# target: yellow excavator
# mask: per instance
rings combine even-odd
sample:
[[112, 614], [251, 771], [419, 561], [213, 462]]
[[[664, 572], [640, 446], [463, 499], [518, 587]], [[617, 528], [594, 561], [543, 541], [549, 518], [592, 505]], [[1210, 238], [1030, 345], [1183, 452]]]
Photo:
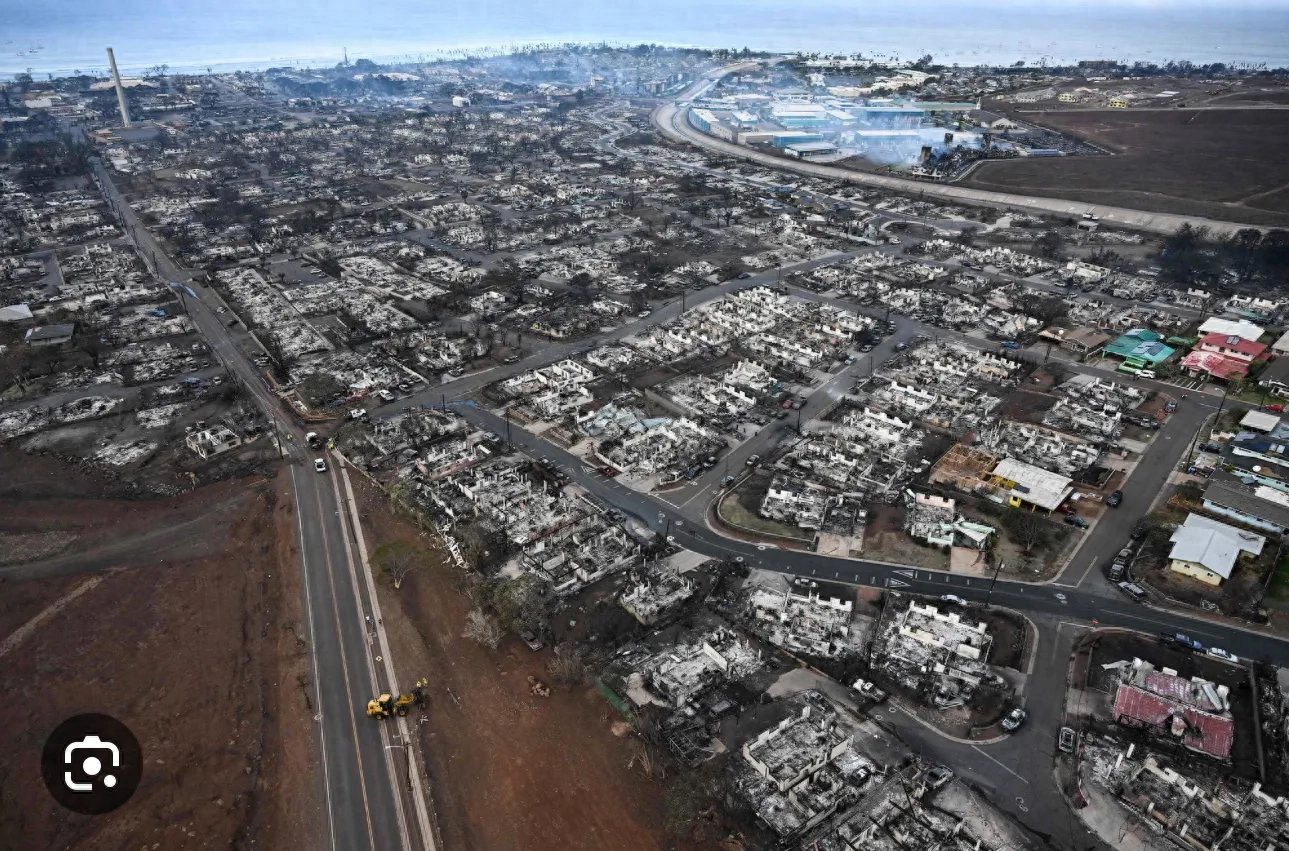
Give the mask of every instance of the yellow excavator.
[[367, 708], [367, 716], [378, 719], [385, 719], [395, 715], [402, 716], [407, 715], [413, 705], [420, 707], [425, 704], [427, 697], [426, 690], [428, 686], [428, 678], [420, 678], [410, 693], [395, 695], [388, 693], [384, 693], [368, 701]]

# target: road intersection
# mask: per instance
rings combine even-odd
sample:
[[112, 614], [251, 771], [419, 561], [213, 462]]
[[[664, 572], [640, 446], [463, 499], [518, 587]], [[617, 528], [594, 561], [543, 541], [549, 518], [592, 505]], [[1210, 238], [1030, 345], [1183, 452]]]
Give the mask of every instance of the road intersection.
[[[571, 479], [603, 503], [627, 513], [684, 548], [718, 559], [743, 559], [746, 564], [789, 575], [932, 595], [952, 594], [1026, 613], [1038, 630], [1037, 660], [1024, 688], [1033, 721], [1018, 734], [988, 745], [952, 741], [898, 710], [886, 710], [888, 720], [908, 743], [951, 764], [1011, 813], [1062, 848], [1083, 848], [1097, 844], [1071, 816], [1050, 778], [1055, 732], [1064, 714], [1065, 669], [1075, 638], [1096, 624], [1152, 633], [1182, 631], [1244, 657], [1289, 664], [1289, 641], [1238, 624], [1140, 605], [1117, 593], [1099, 571], [1164, 486], [1208, 409], [1198, 402], [1183, 406], [1163, 427], [1124, 487], [1125, 508], [1107, 513], [1085, 537], [1066, 572], [1048, 584], [986, 579], [864, 559], [842, 558], [728, 538], [708, 523], [708, 507], [721, 474], [742, 469], [750, 455], [768, 455], [798, 419], [777, 420], [728, 452], [724, 468], [713, 468], [682, 488], [652, 495], [635, 491], [547, 441], [470, 402], [475, 393], [496, 380], [564, 359], [594, 344], [620, 340], [650, 325], [668, 322], [688, 308], [742, 288], [778, 282], [785, 273], [816, 268], [863, 252], [836, 254], [718, 284], [655, 308], [649, 317], [578, 343], [554, 343], [516, 364], [473, 373], [372, 411], [377, 416], [394, 415], [401, 407], [448, 404], [473, 425], [510, 438], [515, 450], [552, 459]], [[216, 310], [221, 300], [172, 261], [117, 192], [101, 162], [94, 165], [97, 180], [127, 233], [159, 278], [174, 282], [187, 310], [215, 356], [263, 408], [291, 468], [313, 659], [331, 849], [433, 848], [433, 840], [412, 820], [393, 759], [390, 729], [361, 716], [367, 698], [382, 685], [374, 664], [373, 635], [363, 626], [374, 607], [370, 587], [357, 581], [355, 530], [346, 524], [345, 502], [333, 477], [310, 472], [301, 428], [246, 355], [241, 342]], [[811, 392], [800, 413], [802, 423], [829, 409], [861, 375], [892, 355], [896, 345], [923, 333], [946, 334], [894, 316], [898, 331]], [[856, 305], [794, 288], [795, 294], [856, 310]], [[1106, 372], [1070, 363], [1070, 368], [1109, 378]], [[984, 348], [984, 341], [962, 337], [965, 343]]]

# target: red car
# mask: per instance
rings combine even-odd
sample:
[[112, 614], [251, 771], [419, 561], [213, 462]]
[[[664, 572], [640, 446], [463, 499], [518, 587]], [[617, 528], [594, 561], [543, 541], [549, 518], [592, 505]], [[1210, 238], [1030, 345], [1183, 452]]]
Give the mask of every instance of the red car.
[[604, 475], [610, 477], [614, 477], [619, 473], [616, 469], [610, 466], [606, 466], [601, 469], [601, 471]]
[[1264, 408], [1266, 411], [1276, 413], [1282, 413], [1284, 410], [1284, 404], [1273, 404], [1265, 405]]
[[792, 409], [792, 400], [790, 399], [782, 402], [782, 409], [787, 410]]

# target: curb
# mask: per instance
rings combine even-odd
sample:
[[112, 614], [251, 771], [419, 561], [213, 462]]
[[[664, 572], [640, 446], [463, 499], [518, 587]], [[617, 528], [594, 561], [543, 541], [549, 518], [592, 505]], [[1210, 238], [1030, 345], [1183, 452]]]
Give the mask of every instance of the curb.
[[969, 746], [992, 745], [1006, 740], [1009, 736], [1003, 735], [988, 739], [975, 740], [962, 738], [948, 733], [918, 715], [904, 706], [903, 702], [893, 697], [888, 699], [888, 706], [897, 707], [896, 711], [900, 712], [913, 719], [926, 728], [934, 732], [943, 738], [953, 742]]

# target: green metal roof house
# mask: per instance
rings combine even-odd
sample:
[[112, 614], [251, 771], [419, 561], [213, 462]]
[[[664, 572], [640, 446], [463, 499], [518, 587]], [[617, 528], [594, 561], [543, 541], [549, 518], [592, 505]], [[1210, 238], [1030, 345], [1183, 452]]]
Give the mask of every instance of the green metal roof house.
[[1127, 359], [1131, 358], [1146, 362], [1153, 366], [1165, 361], [1174, 354], [1175, 350], [1162, 342], [1162, 335], [1152, 331], [1138, 328], [1129, 330], [1105, 346], [1104, 351], [1106, 355]]

